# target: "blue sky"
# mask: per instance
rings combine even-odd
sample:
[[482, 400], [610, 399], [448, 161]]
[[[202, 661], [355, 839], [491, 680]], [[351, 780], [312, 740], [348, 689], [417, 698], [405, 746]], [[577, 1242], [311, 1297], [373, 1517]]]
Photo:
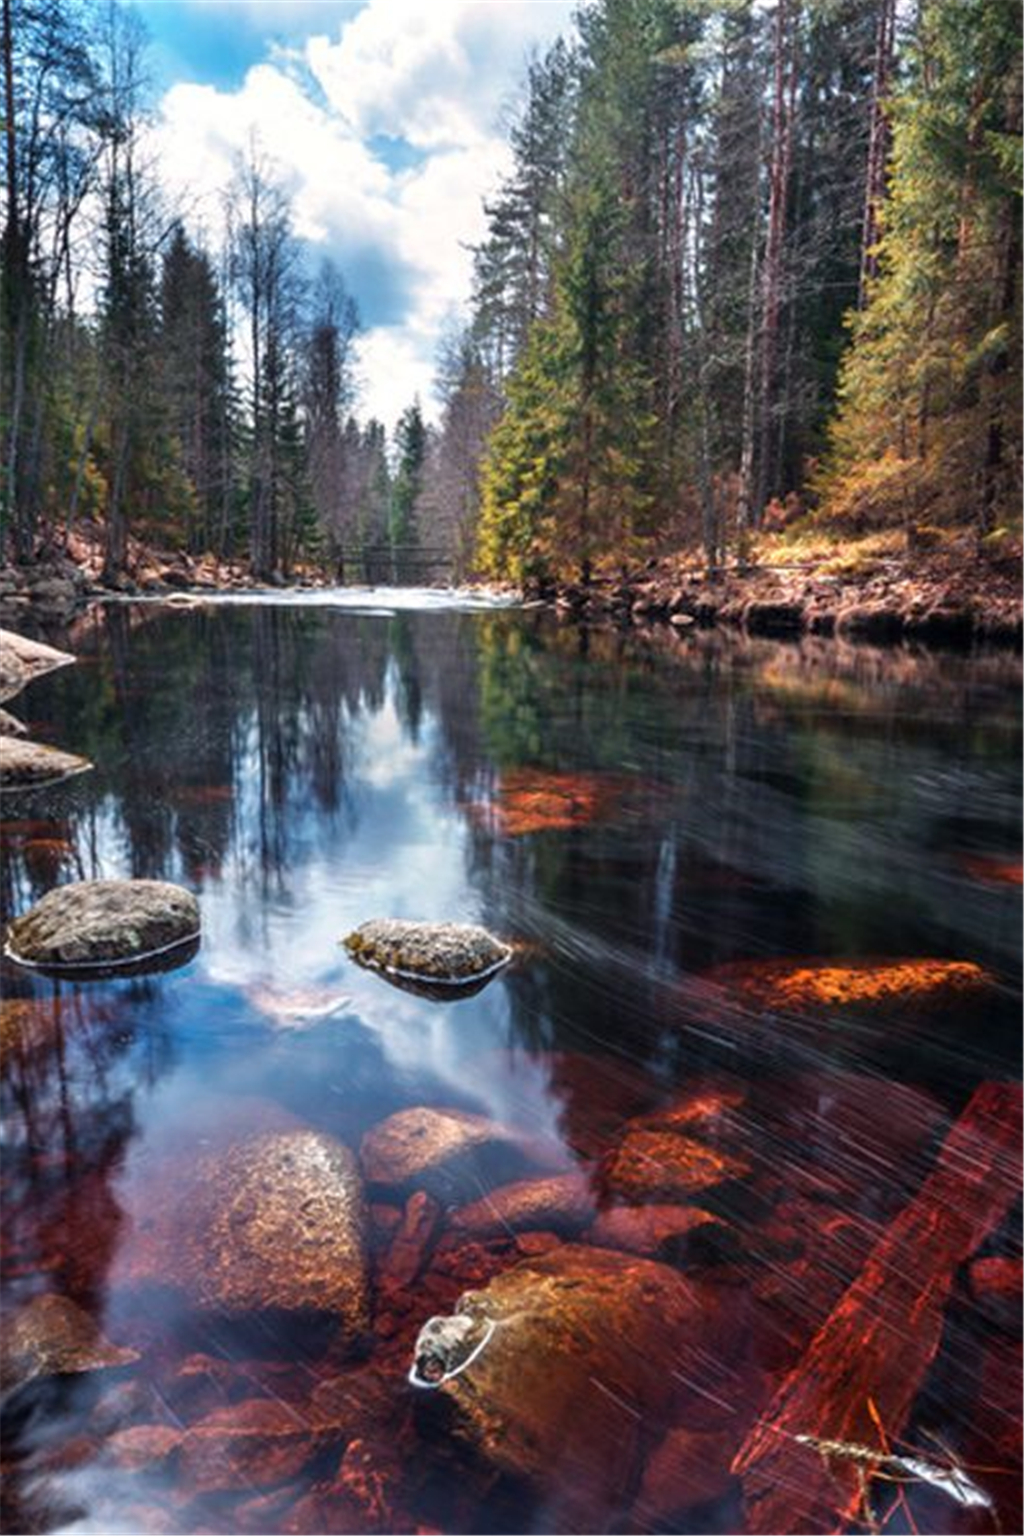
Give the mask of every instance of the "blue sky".
[[430, 412], [434, 353], [442, 331], [461, 311], [469, 292], [471, 259], [467, 247], [483, 233], [482, 203], [508, 169], [504, 124], [530, 53], [571, 28], [573, 0], [360, 0], [135, 0], [153, 42], [151, 63], [158, 94], [158, 153], [168, 189], [193, 227], [215, 239], [221, 231], [223, 191], [230, 178], [233, 158], [256, 135], [292, 195], [296, 225], [314, 257], [330, 255], [340, 267], [358, 303], [364, 327], [360, 348], [364, 411], [391, 423], [417, 392]]

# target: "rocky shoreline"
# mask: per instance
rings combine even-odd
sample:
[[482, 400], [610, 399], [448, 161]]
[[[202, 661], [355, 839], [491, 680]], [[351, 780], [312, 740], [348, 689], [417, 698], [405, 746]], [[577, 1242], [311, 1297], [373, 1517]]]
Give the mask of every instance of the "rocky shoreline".
[[150, 552], [146, 563], [113, 581], [104, 581], [100, 574], [64, 555], [21, 566], [8, 565], [0, 569], [0, 610], [10, 618], [19, 612], [38, 611], [60, 618], [91, 601], [113, 597], [171, 597], [177, 593], [201, 595], [229, 591], [265, 590], [269, 587], [322, 589], [332, 584], [326, 575], [309, 571], [300, 572], [287, 582], [281, 577], [266, 582], [256, 581], [246, 562], [215, 560], [211, 557], [193, 558], [184, 554], [160, 555]]
[[832, 572], [821, 565], [753, 566], [711, 572], [686, 565], [678, 556], [654, 560], [631, 575], [594, 579], [589, 585], [567, 584], [530, 594], [552, 606], [563, 618], [586, 623], [616, 623], [622, 626], [667, 625], [677, 632], [720, 625], [742, 628], [750, 635], [796, 639], [806, 634], [877, 643], [911, 640], [940, 645], [969, 646], [976, 643], [1020, 648], [1022, 633], [1022, 610], [1019, 557], [928, 558], [909, 556], [874, 561], [854, 571]]
[[[842, 569], [839, 561], [735, 566], [710, 571], [679, 554], [648, 560], [642, 567], [615, 575], [597, 575], [588, 583], [564, 583], [526, 589], [526, 601], [547, 605], [566, 620], [587, 624], [668, 627], [677, 633], [723, 625], [741, 629], [751, 635], [791, 640], [808, 635], [885, 644], [906, 640], [941, 646], [968, 647], [977, 644], [1020, 649], [1022, 638], [1021, 549], [987, 555], [958, 543], [943, 549], [861, 561]], [[27, 612], [54, 619], [66, 618], [92, 601], [113, 596], [153, 598], [264, 590], [269, 586], [290, 590], [322, 590], [335, 584], [326, 573], [308, 567], [268, 582], [256, 581], [247, 563], [140, 547], [131, 551], [131, 572], [111, 583], [103, 581], [96, 546], [84, 543], [30, 565], [0, 568], [0, 615], [8, 622]]]

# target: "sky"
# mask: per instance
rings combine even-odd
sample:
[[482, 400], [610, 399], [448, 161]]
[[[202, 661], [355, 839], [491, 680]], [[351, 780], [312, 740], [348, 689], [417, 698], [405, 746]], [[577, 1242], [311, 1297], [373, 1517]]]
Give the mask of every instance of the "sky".
[[222, 228], [222, 194], [230, 179], [234, 159], [255, 134], [291, 195], [296, 231], [308, 243], [314, 266], [322, 254], [335, 260], [360, 310], [360, 415], [376, 415], [390, 426], [417, 394], [428, 417], [437, 417], [432, 385], [437, 346], [445, 328], [460, 317], [471, 287], [471, 246], [484, 232], [483, 202], [509, 170], [505, 129], [532, 49], [542, 49], [571, 28], [572, 0], [170, 0], [135, 0], [151, 39], [151, 70], [157, 87], [157, 147], [165, 183], [191, 229], [216, 240]]

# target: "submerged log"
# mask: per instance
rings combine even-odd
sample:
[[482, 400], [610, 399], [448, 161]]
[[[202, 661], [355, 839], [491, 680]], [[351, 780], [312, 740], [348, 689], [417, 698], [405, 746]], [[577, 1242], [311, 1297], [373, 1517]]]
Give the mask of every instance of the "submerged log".
[[958, 1268], [1005, 1217], [1020, 1190], [1021, 1094], [1018, 1085], [989, 1082], [978, 1088], [943, 1144], [933, 1172], [877, 1244], [864, 1267], [743, 1443], [732, 1468], [741, 1477], [750, 1533], [838, 1530], [844, 1521], [861, 1516], [870, 1461], [823, 1451], [822, 1442], [877, 1448], [882, 1458], [878, 1424], [891, 1440], [900, 1433], [940, 1343], [946, 1306]]

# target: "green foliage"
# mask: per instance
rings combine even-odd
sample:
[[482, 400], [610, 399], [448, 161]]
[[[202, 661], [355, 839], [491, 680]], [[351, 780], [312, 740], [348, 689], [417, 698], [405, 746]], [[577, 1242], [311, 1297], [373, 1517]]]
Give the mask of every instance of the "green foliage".
[[825, 515], [858, 526], [920, 518], [993, 524], [1018, 501], [1020, 469], [1020, 195], [1016, 169], [1020, 123], [1020, 22], [1004, 0], [985, 0], [969, 9], [956, 0], [932, 0], [924, 12], [909, 79], [894, 105], [894, 148], [890, 192], [879, 255], [881, 268], [866, 309], [851, 318], [852, 346], [843, 365], [831, 454], [820, 484]]
[[490, 440], [482, 472], [480, 564], [488, 574], [524, 582], [577, 570], [585, 577], [601, 558], [628, 554], [650, 503], [645, 459], [654, 422], [648, 407], [649, 379], [631, 353], [631, 304], [638, 275], [619, 239], [624, 227], [621, 202], [615, 197], [608, 167], [594, 164], [591, 177], [574, 194], [565, 253], [556, 267], [552, 314], [534, 325], [524, 356], [508, 384], [508, 405]]
[[230, 509], [236, 447], [236, 402], [233, 395], [224, 304], [213, 264], [206, 252], [192, 244], [181, 224], [176, 226], [164, 255], [160, 277], [158, 365], [163, 406], [176, 457], [192, 491], [183, 513], [181, 535], [193, 553], [211, 549], [223, 554], [230, 546], [232, 531]]
[[427, 444], [427, 436], [420, 405], [418, 399], [402, 413], [395, 430], [396, 469], [391, 491], [390, 526], [390, 540], [393, 545], [411, 545], [417, 542], [417, 530], [415, 526], [415, 507], [420, 491]]

